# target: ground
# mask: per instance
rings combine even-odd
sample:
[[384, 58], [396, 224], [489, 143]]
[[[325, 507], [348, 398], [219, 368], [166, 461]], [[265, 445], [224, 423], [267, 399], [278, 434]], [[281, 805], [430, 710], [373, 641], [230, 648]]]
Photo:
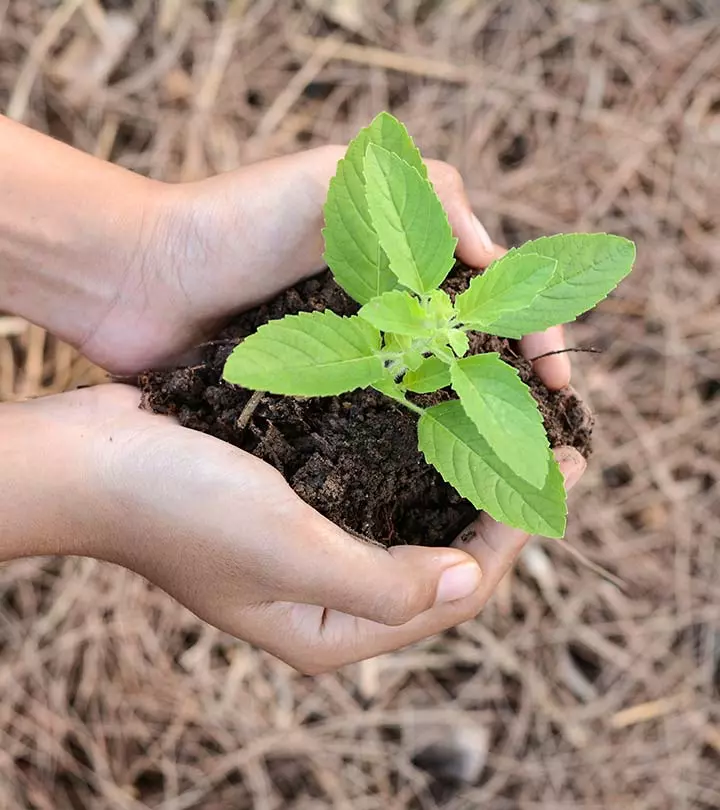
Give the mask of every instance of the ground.
[[[142, 173], [169, 180], [193, 179], [274, 154], [347, 139], [383, 107], [405, 120], [425, 154], [454, 162], [466, 177], [471, 202], [495, 239], [510, 244], [548, 232], [607, 229], [638, 241], [638, 268], [613, 297], [569, 330], [570, 344], [603, 350], [575, 356], [574, 383], [598, 415], [591, 469], [572, 495], [567, 542], [535, 541], [479, 620], [413, 648], [316, 679], [303, 678], [265, 655], [206, 626], [137, 576], [86, 560], [27, 560], [0, 567], [0, 806], [11, 808], [213, 810], [429, 808], [707, 810], [720, 806], [720, 551], [717, 528], [720, 517], [720, 233], [720, 10], [713, 0], [566, 2], [559, 0], [398, 2], [340, 0], [200, 2], [173, 0], [0, 2], [0, 107], [21, 120]], [[0, 399], [17, 399], [103, 378], [99, 371], [35, 327], [0, 317]]]

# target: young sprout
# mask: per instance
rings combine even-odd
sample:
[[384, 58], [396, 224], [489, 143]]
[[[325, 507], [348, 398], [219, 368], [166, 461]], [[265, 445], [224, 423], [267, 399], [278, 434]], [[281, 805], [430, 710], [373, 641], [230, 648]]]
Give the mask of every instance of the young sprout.
[[[632, 241], [609, 234], [559, 234], [527, 242], [496, 261], [453, 300], [440, 288], [454, 264], [455, 241], [445, 212], [427, 176], [426, 164], [404, 126], [388, 113], [382, 113], [351, 142], [330, 185], [325, 208], [325, 259], [337, 283], [361, 306], [356, 316], [341, 317], [329, 310], [290, 315], [262, 326], [234, 349], [224, 368], [224, 379], [249, 389], [291, 396], [332, 396], [370, 386], [418, 414], [418, 445], [427, 460], [458, 493], [499, 521], [532, 533], [561, 538], [566, 525], [566, 502], [562, 476], [553, 456], [536, 401], [513, 368], [502, 361], [496, 352], [468, 356], [468, 332], [477, 331], [514, 339], [570, 321], [597, 304], [631, 271], [636, 252]], [[450, 386], [457, 398], [423, 409], [407, 395], [429, 393]]]

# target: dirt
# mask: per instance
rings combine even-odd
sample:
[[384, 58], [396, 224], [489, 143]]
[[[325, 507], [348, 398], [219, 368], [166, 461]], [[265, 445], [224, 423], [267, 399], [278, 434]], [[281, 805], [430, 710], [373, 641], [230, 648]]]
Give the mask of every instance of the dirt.
[[[300, 497], [345, 530], [386, 545], [407, 544], [446, 545], [476, 517], [476, 510], [431, 468], [417, 449], [416, 415], [373, 390], [357, 391], [337, 397], [300, 399], [265, 394], [254, 407], [246, 408], [253, 393], [222, 381], [223, 363], [237, 343], [269, 320], [303, 311], [331, 309], [341, 315], [356, 313], [357, 306], [326, 272], [287, 290], [271, 301], [236, 318], [217, 338], [204, 346], [202, 361], [195, 366], [142, 374], [140, 381], [145, 406], [156, 412], [174, 415], [184, 426], [208, 433], [250, 452], [276, 467]], [[592, 418], [573, 391], [551, 392], [544, 386], [512, 341], [478, 333], [470, 333], [470, 353], [495, 351], [517, 369], [538, 401], [552, 447], [569, 444], [588, 457], [591, 449]], [[474, 271], [458, 263], [444, 287], [452, 296], [466, 288]], [[448, 390], [416, 398], [423, 406], [453, 396]]]

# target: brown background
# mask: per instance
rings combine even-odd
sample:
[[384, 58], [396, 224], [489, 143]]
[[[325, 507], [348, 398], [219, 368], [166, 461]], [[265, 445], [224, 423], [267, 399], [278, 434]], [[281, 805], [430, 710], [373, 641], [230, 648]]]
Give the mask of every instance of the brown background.
[[[133, 170], [171, 181], [201, 177], [264, 157], [349, 138], [379, 110], [388, 107], [405, 121], [426, 155], [452, 161], [463, 171], [474, 206], [495, 238], [508, 244], [544, 233], [582, 229], [616, 231], [638, 241], [638, 268], [614, 296], [570, 330], [570, 344], [604, 351], [575, 357], [575, 383], [598, 414], [595, 457], [583, 482], [573, 493], [567, 545], [537, 541], [479, 620], [402, 652], [315, 679], [302, 678], [272, 659], [203, 625], [163, 594], [122, 570], [85, 560], [30, 560], [0, 567], [0, 808], [67, 808], [249, 810], [336, 808], [358, 810], [640, 808], [720, 808], [720, 491], [720, 197], [720, 4], [716, 1], [435, 0], [343, 0], [200, 2], [0, 0], [0, 106], [14, 117]], [[0, 318], [0, 399], [16, 399], [103, 378], [100, 372], [37, 329], [10, 317]], [[435, 778], [445, 767], [463, 778], [455, 784]]]

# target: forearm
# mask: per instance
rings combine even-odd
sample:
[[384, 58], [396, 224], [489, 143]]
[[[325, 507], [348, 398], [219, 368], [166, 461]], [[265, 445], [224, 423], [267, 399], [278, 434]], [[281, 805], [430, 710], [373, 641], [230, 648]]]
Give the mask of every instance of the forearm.
[[152, 181], [83, 153], [0, 116], [0, 309], [25, 317], [78, 346], [91, 334], [124, 291], [129, 270], [144, 258], [144, 242], [152, 238], [149, 209], [154, 198]]
[[[88, 494], [87, 465], [83, 460], [82, 453], [68, 442], [60, 424], [48, 416], [40, 401], [23, 404], [0, 404], [0, 446], [2, 450], [2, 463], [0, 467], [0, 563], [16, 558], [52, 554], [79, 554], [91, 552], [88, 543], [91, 535], [86, 534], [78, 521], [82, 516], [82, 499]], [[86, 508], [92, 510], [92, 504], [88, 503]]]

